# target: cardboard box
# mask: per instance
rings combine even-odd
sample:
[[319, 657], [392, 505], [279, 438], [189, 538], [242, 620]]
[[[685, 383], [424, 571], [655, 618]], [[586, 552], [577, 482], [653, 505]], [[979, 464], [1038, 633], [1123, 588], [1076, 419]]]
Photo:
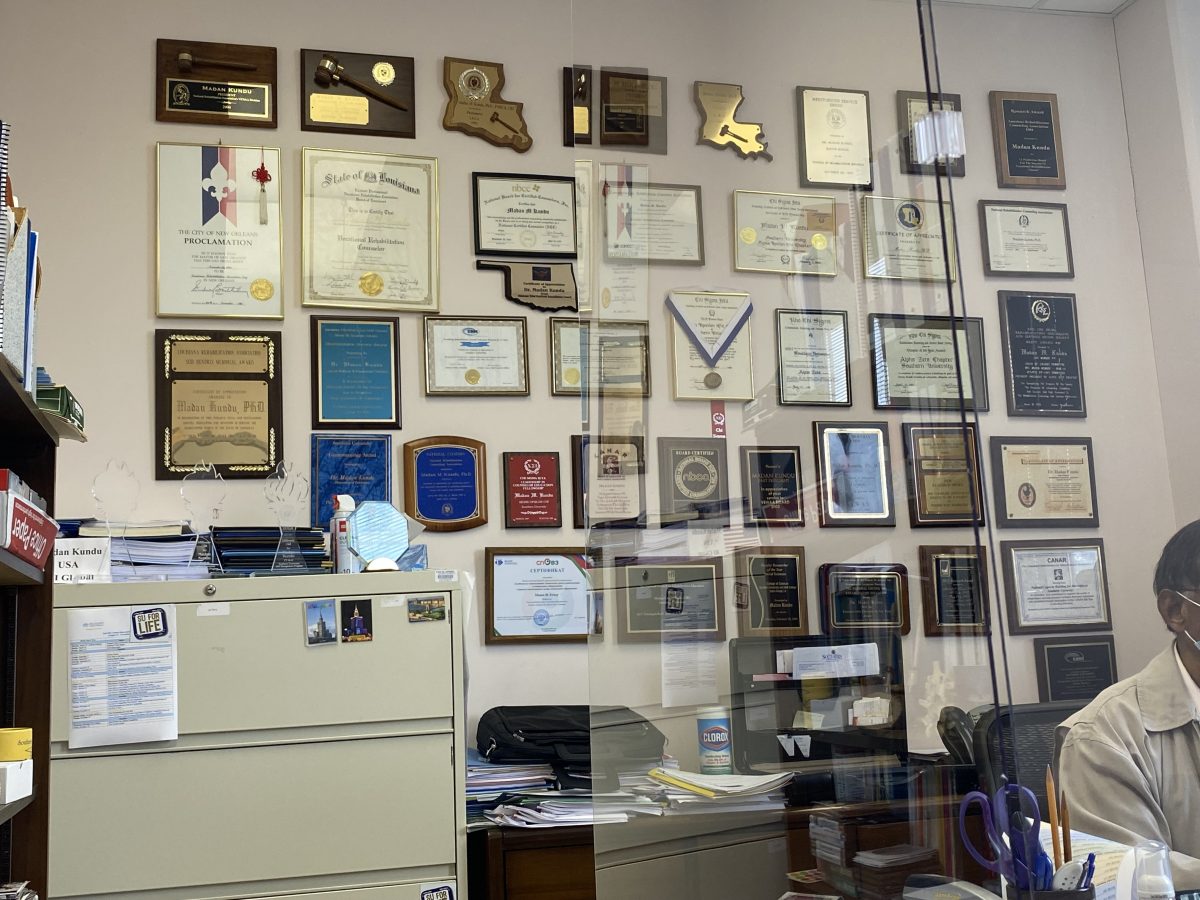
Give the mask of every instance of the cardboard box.
[[33, 791], [33, 759], [17, 762], [0, 762], [0, 804], [6, 804], [22, 799], [31, 795]]

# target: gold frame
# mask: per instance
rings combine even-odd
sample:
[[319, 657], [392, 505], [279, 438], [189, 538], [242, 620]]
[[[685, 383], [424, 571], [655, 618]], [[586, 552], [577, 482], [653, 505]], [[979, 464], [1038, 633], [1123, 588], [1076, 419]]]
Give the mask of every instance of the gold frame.
[[[442, 396], [530, 396], [528, 333], [528, 319], [522, 316], [435, 316], [427, 315], [423, 317], [421, 330], [423, 355], [422, 370], [423, 395], [427, 397]], [[519, 362], [524, 388], [509, 389], [477, 388], [472, 386], [447, 388], [430, 388], [432, 352], [429, 339], [430, 325], [461, 323], [488, 324], [498, 326], [511, 326], [520, 336]]]
[[[835, 277], [839, 274], [837, 252], [838, 243], [837, 232], [837, 198], [831, 195], [802, 194], [768, 191], [735, 189], [731, 194], [732, 212], [731, 242], [733, 267], [735, 271], [770, 273], [824, 277]], [[832, 223], [830, 231], [830, 254], [833, 271], [808, 271], [792, 268], [767, 268], [738, 266], [738, 243], [742, 229], [738, 216], [738, 195], [750, 195], [771, 196], [828, 201]]]

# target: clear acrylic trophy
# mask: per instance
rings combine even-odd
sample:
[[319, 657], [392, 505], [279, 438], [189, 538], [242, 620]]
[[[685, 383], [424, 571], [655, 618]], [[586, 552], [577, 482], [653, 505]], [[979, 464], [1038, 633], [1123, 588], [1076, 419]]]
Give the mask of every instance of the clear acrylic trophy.
[[274, 513], [280, 530], [280, 536], [271, 570], [276, 574], [309, 572], [297, 536], [296, 522], [304, 520], [307, 512], [310, 494], [309, 480], [299, 472], [293, 463], [284, 461], [279, 463], [274, 473], [265, 482], [264, 493], [268, 506]]
[[223, 477], [212, 464], [205, 463], [198, 466], [181, 480], [180, 491], [187, 522], [197, 535], [197, 542], [192, 561], [207, 564], [210, 572], [223, 572], [223, 566], [215, 549], [213, 529], [219, 522], [227, 492], [227, 486]]

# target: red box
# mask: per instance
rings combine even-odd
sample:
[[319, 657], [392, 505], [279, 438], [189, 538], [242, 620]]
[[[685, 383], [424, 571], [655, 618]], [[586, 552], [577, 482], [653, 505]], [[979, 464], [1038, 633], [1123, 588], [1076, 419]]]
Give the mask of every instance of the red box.
[[5, 514], [0, 532], [2, 539], [0, 546], [39, 569], [43, 569], [52, 551], [58, 527], [55, 521], [18, 494], [8, 492], [0, 495], [4, 499], [3, 506]]

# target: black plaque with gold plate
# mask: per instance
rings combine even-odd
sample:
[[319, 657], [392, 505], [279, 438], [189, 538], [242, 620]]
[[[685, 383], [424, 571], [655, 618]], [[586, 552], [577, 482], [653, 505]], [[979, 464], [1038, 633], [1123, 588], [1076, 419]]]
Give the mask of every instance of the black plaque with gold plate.
[[159, 38], [156, 47], [156, 117], [157, 121], [232, 125], [277, 128], [276, 92], [277, 78], [277, 49], [272, 47]]
[[744, 98], [741, 85], [696, 81], [694, 85], [694, 98], [702, 117], [698, 140], [698, 144], [707, 144], [718, 149], [732, 148], [743, 158], [772, 160], [772, 155], [768, 152], [762, 124], [736, 121], [734, 117]]
[[504, 101], [500, 94], [505, 82], [503, 64], [451, 57], [444, 57], [443, 82], [449, 98], [441, 121], [444, 129], [455, 130], [480, 138], [499, 147], [507, 147], [521, 153], [528, 151], [533, 142], [522, 114], [523, 103]]
[[667, 79], [636, 70], [601, 69], [600, 78], [599, 139], [601, 146], [614, 146], [662, 154], [667, 154]]
[[414, 59], [407, 57], [303, 49], [301, 53], [301, 126], [302, 130], [415, 138]]
[[589, 145], [593, 143], [593, 98], [595, 92], [593, 88], [594, 74], [591, 66], [563, 67], [563, 138], [564, 146]]

